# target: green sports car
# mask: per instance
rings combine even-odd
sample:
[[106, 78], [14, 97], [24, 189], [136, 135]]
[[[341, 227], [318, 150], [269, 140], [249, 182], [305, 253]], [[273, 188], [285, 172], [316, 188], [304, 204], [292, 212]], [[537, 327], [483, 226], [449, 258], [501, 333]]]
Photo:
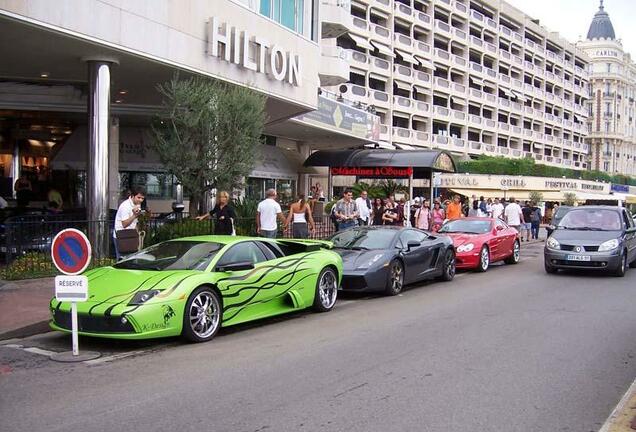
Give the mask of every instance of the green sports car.
[[[77, 304], [79, 331], [81, 335], [126, 339], [146, 339], [181, 335], [192, 342], [204, 342], [213, 338], [221, 326], [228, 326], [311, 307], [318, 312], [330, 311], [335, 303], [342, 275], [342, 260], [338, 254], [330, 250], [330, 242], [303, 240], [273, 240], [261, 238], [226, 236], [200, 236], [172, 240], [149, 247], [110, 267], [104, 267], [85, 272], [89, 282], [89, 301]], [[52, 318], [50, 325], [55, 330], [71, 332], [71, 304], [53, 299], [50, 303]]]

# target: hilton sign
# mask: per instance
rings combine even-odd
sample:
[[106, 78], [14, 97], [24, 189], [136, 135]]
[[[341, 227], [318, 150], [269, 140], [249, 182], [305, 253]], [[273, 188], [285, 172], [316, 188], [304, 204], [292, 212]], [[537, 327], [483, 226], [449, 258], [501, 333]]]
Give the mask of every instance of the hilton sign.
[[291, 85], [301, 86], [301, 64], [298, 56], [284, 50], [280, 46], [270, 43], [263, 38], [250, 35], [247, 31], [238, 29], [225, 23], [220, 22], [218, 18], [212, 16], [207, 24], [207, 55], [219, 58], [252, 71], [264, 74], [278, 81], [285, 81]]

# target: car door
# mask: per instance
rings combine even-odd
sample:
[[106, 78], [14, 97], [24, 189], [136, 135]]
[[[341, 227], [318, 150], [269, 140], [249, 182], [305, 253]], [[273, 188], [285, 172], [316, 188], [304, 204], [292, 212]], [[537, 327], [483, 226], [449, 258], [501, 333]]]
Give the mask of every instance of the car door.
[[[250, 305], [265, 303], [278, 295], [286, 288], [285, 283], [279, 282], [289, 270], [271, 264], [271, 259], [276, 257], [272, 254], [267, 256], [263, 249], [253, 241], [244, 241], [233, 245], [220, 257], [215, 266], [215, 270], [220, 269], [225, 265], [240, 262], [249, 262], [254, 265], [254, 269], [222, 272], [217, 285], [223, 297], [224, 307], [224, 321], [237, 319], [242, 322], [244, 316], [249, 314]], [[257, 318], [252, 315], [250, 319]]]
[[504, 253], [506, 247], [505, 242], [506, 237], [505, 233], [509, 227], [502, 221], [498, 219], [494, 221], [493, 228], [494, 228], [491, 232], [491, 237], [488, 243], [489, 244], [491, 261], [493, 262], [499, 260]]
[[636, 258], [636, 227], [633, 219], [627, 210], [623, 209], [622, 212], [622, 216], [624, 220], [625, 226], [625, 240], [628, 250], [628, 258], [629, 262], [633, 262]]
[[[401, 250], [401, 254], [405, 264], [405, 283], [410, 283], [424, 278], [426, 274], [433, 270], [431, 267], [431, 261], [434, 253], [434, 249], [428, 240], [429, 238], [426, 234], [420, 231], [412, 229], [405, 229], [399, 234], [398, 246]], [[418, 242], [419, 246], [408, 249], [408, 242]]]

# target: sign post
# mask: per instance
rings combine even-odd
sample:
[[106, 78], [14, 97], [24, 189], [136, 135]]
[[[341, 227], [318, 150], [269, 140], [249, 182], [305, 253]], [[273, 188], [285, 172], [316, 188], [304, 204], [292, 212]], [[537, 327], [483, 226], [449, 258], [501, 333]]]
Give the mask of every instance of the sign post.
[[89, 266], [91, 258], [91, 245], [85, 234], [78, 229], [64, 229], [53, 238], [51, 249], [51, 254], [54, 265], [63, 275], [55, 276], [55, 296], [58, 301], [71, 302], [72, 351], [52, 354], [50, 358], [55, 361], [66, 362], [76, 362], [98, 358], [101, 354], [97, 352], [85, 352], [80, 355], [78, 339], [79, 323], [77, 309], [77, 302], [85, 302], [88, 298], [88, 280], [86, 276], [79, 275]]

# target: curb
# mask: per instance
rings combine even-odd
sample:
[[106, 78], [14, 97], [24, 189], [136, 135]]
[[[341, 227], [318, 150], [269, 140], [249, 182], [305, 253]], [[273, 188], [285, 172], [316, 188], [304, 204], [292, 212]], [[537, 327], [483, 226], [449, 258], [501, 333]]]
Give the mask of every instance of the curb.
[[49, 322], [50, 321], [46, 320], [15, 329], [10, 330], [0, 333], [0, 341], [11, 339], [22, 338], [50, 331]]
[[636, 420], [636, 379], [631, 385], [599, 431], [600, 432], [620, 432], [634, 430], [634, 423]]

